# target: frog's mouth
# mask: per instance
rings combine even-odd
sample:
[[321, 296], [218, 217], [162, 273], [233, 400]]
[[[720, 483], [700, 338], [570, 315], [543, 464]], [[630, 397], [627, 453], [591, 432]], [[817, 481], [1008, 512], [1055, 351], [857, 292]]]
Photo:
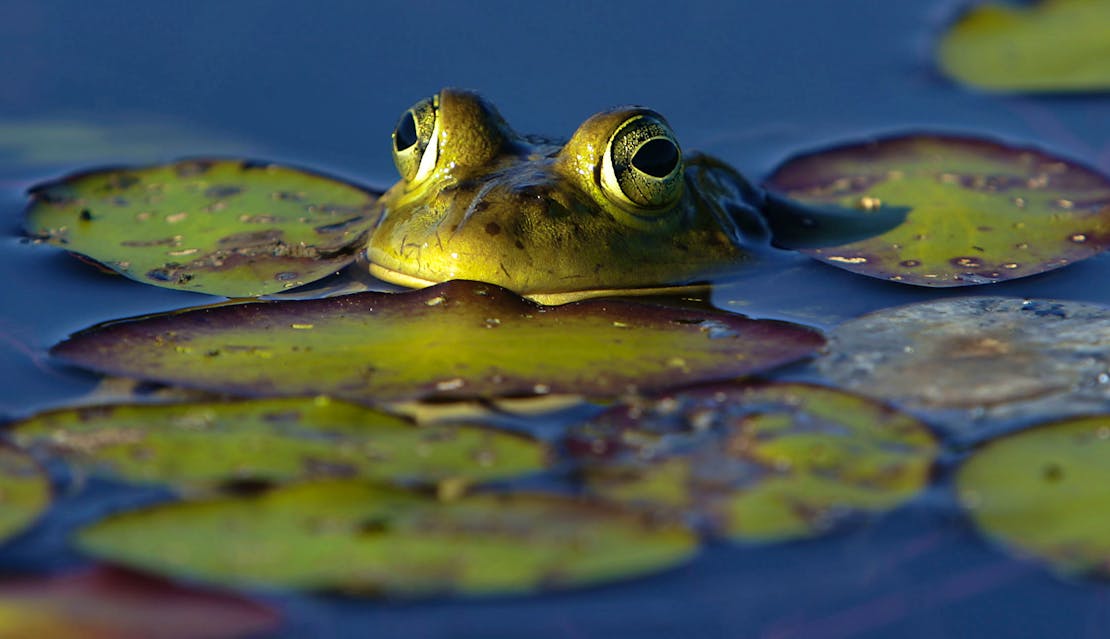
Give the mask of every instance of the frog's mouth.
[[[705, 295], [711, 288], [710, 283], [694, 283], [692, 284], [635, 288], [591, 289], [568, 291], [546, 291], [516, 292], [521, 296], [543, 305], [558, 305], [598, 297], [641, 296], [651, 296], [666, 295], [670, 296]], [[429, 287], [442, 282], [429, 280], [391, 269], [376, 263], [369, 263], [369, 271], [372, 276], [389, 283], [416, 289]]]

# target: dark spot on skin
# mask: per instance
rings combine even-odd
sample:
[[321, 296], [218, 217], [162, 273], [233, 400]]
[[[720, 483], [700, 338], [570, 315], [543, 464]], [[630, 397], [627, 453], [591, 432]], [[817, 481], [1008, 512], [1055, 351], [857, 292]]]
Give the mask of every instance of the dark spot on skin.
[[481, 212], [486, 210], [490, 207], [490, 203], [486, 200], [482, 200], [473, 205], [474, 210], [477, 212]]
[[494, 236], [498, 235], [501, 231], [501, 227], [495, 222], [490, 222], [485, 226], [485, 230], [489, 235]]
[[522, 250], [525, 248], [522, 242], [519, 239], [514, 242], [515, 247]]
[[85, 221], [92, 221], [94, 218], [90, 210], [88, 209], [82, 209], [79, 215], [80, 220]]
[[974, 257], [958, 257], [950, 259], [950, 263], [956, 266], [966, 268], [977, 268], [983, 265], [979, 259]]
[[233, 185], [215, 185], [205, 190], [204, 196], [213, 199], [220, 199], [230, 197], [239, 194], [244, 190], [241, 187]]

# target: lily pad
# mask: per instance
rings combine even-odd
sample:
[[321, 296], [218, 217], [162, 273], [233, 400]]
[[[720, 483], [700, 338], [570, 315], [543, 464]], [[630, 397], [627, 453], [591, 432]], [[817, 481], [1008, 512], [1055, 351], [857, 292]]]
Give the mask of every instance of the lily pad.
[[323, 278], [353, 261], [377, 215], [374, 206], [377, 194], [329, 177], [279, 165], [246, 161], [201, 159], [137, 168], [108, 169], [79, 173], [31, 188], [25, 226], [28, 235], [88, 257], [132, 279], [153, 285], [233, 297], [256, 296], [280, 291]]
[[94, 639], [228, 639], [274, 632], [279, 624], [280, 615], [268, 607], [233, 595], [212, 593], [185, 587], [115, 569], [100, 567], [63, 575], [0, 580], [0, 638]]
[[610, 300], [592, 300], [555, 307], [540, 306], [492, 284], [454, 281], [407, 293], [364, 293], [320, 300], [267, 302], [212, 307], [111, 323], [77, 334], [51, 350], [61, 360], [102, 372], [245, 396], [304, 395], [325, 394], [360, 402], [380, 402], [425, 397], [454, 398], [565, 393], [605, 397], [701, 381], [737, 377], [805, 358], [825, 342], [816, 330], [783, 322], [754, 320], [730, 313]]
[[575, 499], [540, 495], [507, 494], [473, 495], [445, 503], [419, 494], [351, 481], [332, 481], [288, 486], [262, 495], [163, 505], [110, 518], [80, 532], [78, 544], [88, 554], [145, 570], [228, 585], [257, 586], [419, 596], [444, 593], [472, 594], [519, 593], [599, 583], [662, 570], [687, 560], [698, 546], [695, 536], [685, 528]]
[[24, 530], [45, 511], [52, 499], [50, 484], [48, 478], [36, 462], [24, 452], [0, 445], [0, 541], [5, 540]]
[[980, 297], [942, 300], [886, 309], [846, 322], [835, 329], [827, 352], [816, 364], [823, 375], [838, 385], [912, 408], [993, 410], [1050, 399], [1059, 411], [1081, 401], [1105, 405], [1110, 396], [1110, 309], [1099, 305], [1060, 301]]
[[538, 471], [546, 465], [547, 451], [539, 441], [509, 433], [476, 426], [416, 426], [404, 419], [364, 407], [333, 400], [292, 398], [229, 402], [211, 402], [164, 405], [114, 405], [57, 410], [40, 414], [12, 426], [12, 437], [24, 447], [43, 448], [100, 473], [118, 476], [132, 481], [192, 484], [238, 480], [282, 481], [327, 476], [358, 477], [451, 485], [513, 476]]
[[915, 418], [865, 398], [826, 387], [795, 383], [774, 383], [750, 386], [714, 386], [681, 392], [608, 412], [571, 437], [571, 450], [588, 451], [586, 457], [601, 460], [586, 466], [586, 483], [593, 492], [612, 500], [653, 511], [682, 512], [704, 518], [714, 531], [735, 540], [769, 542], [813, 536], [825, 532], [848, 517], [887, 511], [912, 498], [927, 483], [938, 448], [929, 430]]
[[801, 249], [807, 254], [833, 266], [877, 278], [924, 286], [943, 287], [989, 283], [1041, 273], [1096, 255], [1110, 246], [1110, 178], [1069, 160], [1036, 149], [1013, 146], [978, 138], [943, 135], [907, 135], [836, 147], [795, 157], [777, 168], [767, 183], [771, 189], [804, 202], [856, 207], [862, 217], [881, 207], [910, 207], [904, 224], [870, 239], [829, 247]]
[[1048, 423], [989, 443], [970, 457], [958, 471], [957, 484], [960, 498], [978, 527], [984, 534], [1024, 554], [1039, 558], [1061, 573], [1070, 575], [1083, 574], [1105, 578], [1110, 577], [1110, 502], [1107, 498], [1107, 487], [1110, 483], [1110, 415], [1105, 414]]
[[1043, 0], [1029, 6], [996, 3], [977, 5], [962, 15], [941, 40], [938, 51], [939, 64], [945, 73], [961, 82], [992, 91], [1050, 92], [1103, 91], [1110, 90], [1110, 40], [1107, 29], [1110, 24], [1110, 4], [1102, 0]]

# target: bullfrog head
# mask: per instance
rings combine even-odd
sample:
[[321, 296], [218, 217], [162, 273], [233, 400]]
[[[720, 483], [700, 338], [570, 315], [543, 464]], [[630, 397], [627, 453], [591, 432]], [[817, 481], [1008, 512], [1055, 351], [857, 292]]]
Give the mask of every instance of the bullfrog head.
[[738, 267], [753, 245], [766, 244], [767, 233], [752, 201], [757, 191], [727, 165], [701, 154], [684, 154], [666, 119], [654, 111], [639, 107], [618, 107], [588, 118], [565, 143], [514, 132], [491, 104], [474, 93], [449, 88], [417, 103], [402, 115], [392, 135], [393, 156], [401, 179], [379, 199], [380, 219], [368, 242], [370, 271], [381, 280], [417, 288], [452, 279], [470, 279], [494, 283], [546, 304], [604, 295], [658, 293], [682, 288]]

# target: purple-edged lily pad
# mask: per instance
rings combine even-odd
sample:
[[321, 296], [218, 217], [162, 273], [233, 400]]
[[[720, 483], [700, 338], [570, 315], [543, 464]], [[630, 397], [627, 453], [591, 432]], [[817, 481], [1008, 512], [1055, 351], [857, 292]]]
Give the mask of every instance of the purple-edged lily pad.
[[881, 206], [909, 207], [905, 223], [872, 238], [837, 246], [808, 249], [802, 251], [829, 264], [868, 276], [924, 286], [957, 286], [995, 282], [1045, 272], [1094, 255], [1110, 246], [1110, 178], [1069, 160], [1038, 150], [978, 138], [943, 135], [907, 135], [841, 146], [797, 156], [782, 164], [767, 181], [771, 189], [804, 202], [856, 207], [864, 217]]
[[333, 178], [279, 165], [237, 160], [198, 159], [163, 165], [82, 172], [32, 188], [24, 227], [29, 235], [87, 257], [137, 281], [167, 287], [233, 297], [255, 296], [277, 292], [323, 278], [353, 261], [376, 218], [376, 194]]
[[95, 556], [165, 575], [199, 579], [224, 585], [257, 586], [421, 596], [443, 593], [476, 594], [533, 592], [541, 589], [564, 588], [628, 578], [669, 568], [688, 559], [697, 549], [697, 537], [682, 526], [580, 499], [536, 494], [478, 494], [442, 502], [426, 495], [354, 481], [335, 481], [292, 485], [259, 495], [163, 505], [108, 518], [80, 532], [78, 547]]
[[984, 534], [1020, 552], [1042, 560], [1055, 570], [1066, 575], [1084, 574], [1104, 578], [1110, 577], [1110, 500], [1106, 497], [1110, 482], [1110, 413], [1048, 423], [990, 442], [973, 454], [958, 470], [957, 485], [961, 501]]
[[778, 541], [818, 535], [849, 516], [888, 511], [914, 496], [928, 481], [937, 446], [929, 430], [917, 419], [869, 399], [830, 388], [796, 383], [775, 383], [746, 386], [723, 385], [698, 388], [613, 409], [572, 432], [568, 444], [586, 460], [585, 478], [590, 490], [606, 498], [656, 512], [681, 512], [705, 519], [716, 533], [742, 541]]
[[285, 481], [324, 477], [355, 477], [454, 486], [540, 471], [547, 465], [548, 449], [532, 438], [474, 425], [440, 425], [419, 427], [407, 420], [358, 405], [329, 399], [278, 398], [230, 402], [197, 402], [185, 404], [112, 405], [62, 409], [41, 413], [11, 426], [13, 440], [25, 447], [57, 454], [96, 473], [141, 482], [164, 482], [183, 487], [238, 481]]
[[368, 403], [425, 397], [454, 398], [566, 393], [602, 397], [751, 374], [807, 357], [825, 342], [818, 331], [786, 322], [758, 320], [714, 310], [695, 310], [612, 300], [592, 300], [555, 307], [540, 306], [492, 284], [456, 281], [406, 293], [364, 293], [320, 300], [268, 302], [220, 306], [114, 322], [79, 333], [55, 347], [51, 353], [65, 361], [98, 371], [244, 396], [327, 395]]

